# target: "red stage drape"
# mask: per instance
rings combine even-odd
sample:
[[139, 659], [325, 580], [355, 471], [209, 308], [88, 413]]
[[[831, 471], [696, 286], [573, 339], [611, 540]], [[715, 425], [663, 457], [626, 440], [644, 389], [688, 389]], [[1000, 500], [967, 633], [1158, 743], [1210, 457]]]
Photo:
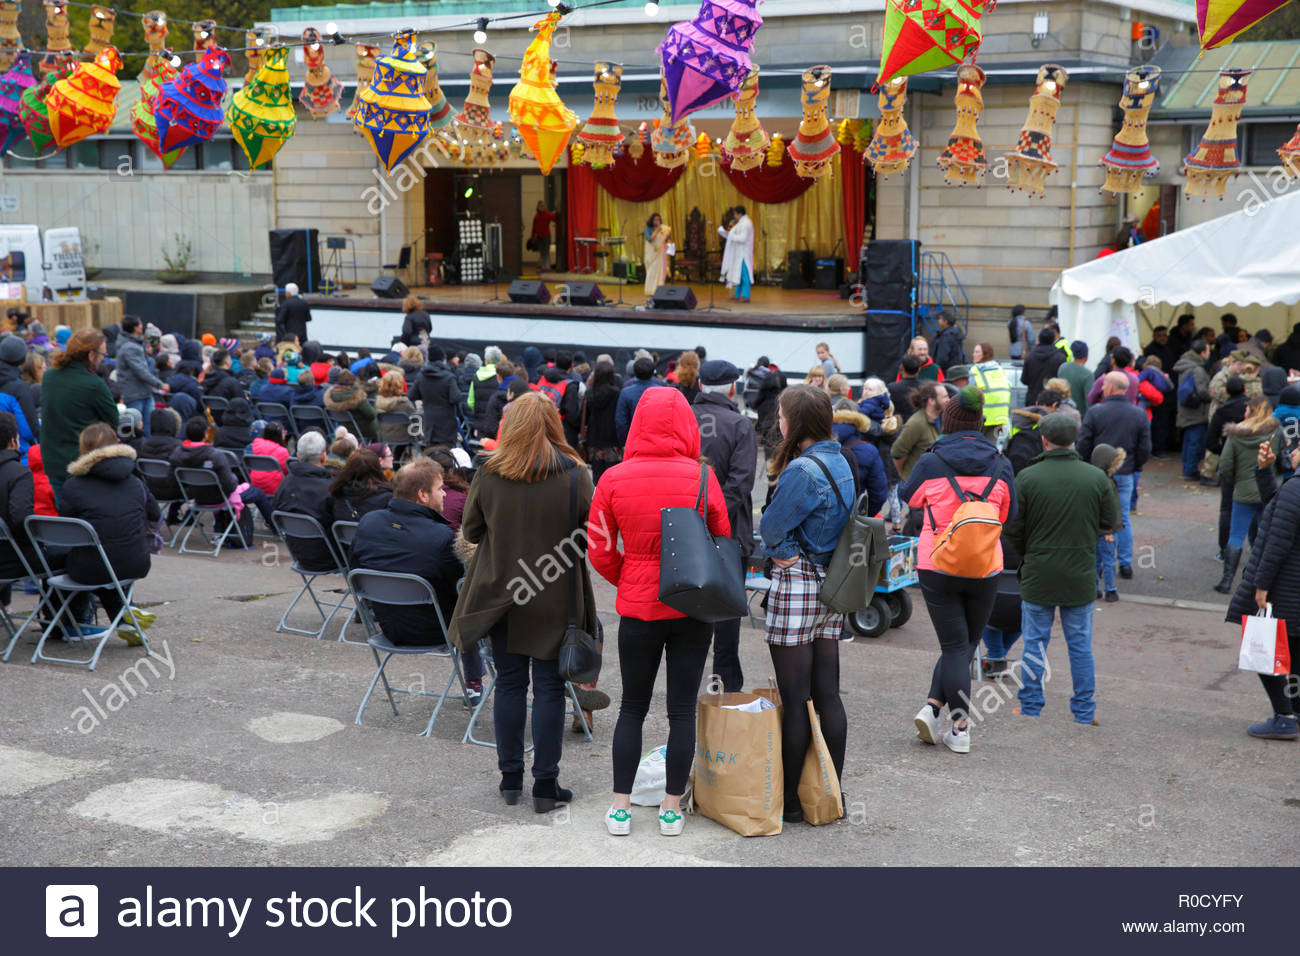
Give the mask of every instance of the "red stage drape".
[[842, 146], [841, 161], [841, 177], [844, 193], [844, 232], [846, 247], [846, 259], [856, 264], [856, 258], [861, 247], [865, 226], [865, 199], [866, 177], [862, 154], [851, 146]]
[[682, 174], [684, 167], [679, 167], [669, 170], [655, 164], [651, 149], [647, 147], [640, 159], [634, 159], [626, 152], [611, 166], [593, 171], [594, 181], [616, 199], [634, 202], [648, 202], [659, 198], [672, 189]]
[[577, 251], [576, 237], [595, 237], [597, 227], [597, 178], [589, 165], [569, 163], [568, 167], [566, 196], [567, 200], [568, 260], [570, 270], [581, 260]]
[[772, 167], [764, 163], [757, 168], [742, 172], [734, 172], [728, 164], [722, 167], [733, 186], [745, 197], [755, 202], [769, 204], [781, 204], [797, 199], [813, 185], [815, 179], [800, 177], [787, 156], [779, 167]]

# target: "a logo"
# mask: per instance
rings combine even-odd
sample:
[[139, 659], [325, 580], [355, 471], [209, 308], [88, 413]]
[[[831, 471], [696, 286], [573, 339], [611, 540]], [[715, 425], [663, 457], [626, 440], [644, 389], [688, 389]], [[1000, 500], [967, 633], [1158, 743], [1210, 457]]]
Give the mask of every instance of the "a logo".
[[94, 885], [46, 885], [46, 936], [53, 938], [67, 938], [72, 937], [90, 938], [98, 936], [98, 887]]

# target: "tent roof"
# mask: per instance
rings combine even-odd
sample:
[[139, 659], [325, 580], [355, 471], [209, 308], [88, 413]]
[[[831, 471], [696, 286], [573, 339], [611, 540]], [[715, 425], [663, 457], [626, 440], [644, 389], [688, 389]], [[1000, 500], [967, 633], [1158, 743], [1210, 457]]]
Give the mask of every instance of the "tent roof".
[[[1061, 293], [1086, 301], [1141, 303], [1161, 302], [1176, 305], [1263, 305], [1300, 303], [1300, 254], [1295, 241], [1295, 225], [1300, 219], [1300, 189], [1266, 202], [1249, 202], [1246, 208], [1061, 272], [1059, 283]], [[1239, 182], [1233, 189], [1255, 190]], [[1261, 182], [1261, 192], [1269, 188]]]

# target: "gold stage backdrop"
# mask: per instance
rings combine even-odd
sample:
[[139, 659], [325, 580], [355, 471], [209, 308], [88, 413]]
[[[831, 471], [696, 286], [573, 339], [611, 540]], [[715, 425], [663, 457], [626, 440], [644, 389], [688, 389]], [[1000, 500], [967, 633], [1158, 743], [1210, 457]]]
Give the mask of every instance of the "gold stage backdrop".
[[732, 184], [715, 160], [690, 164], [673, 188], [653, 202], [619, 201], [597, 186], [597, 224], [608, 229], [603, 235], [624, 235], [627, 241], [620, 251], [628, 260], [641, 262], [643, 250], [642, 230], [650, 216], [657, 212], [672, 229], [672, 239], [677, 245], [678, 256], [682, 256], [687, 216], [695, 206], [712, 224], [712, 236], [706, 235], [707, 249], [718, 249], [719, 238], [715, 233], [725, 209], [742, 204], [755, 225], [755, 267], [759, 274], [784, 264], [787, 250], [802, 249], [804, 237], [815, 256], [828, 256], [844, 234], [843, 209], [844, 193], [840, 174], [841, 154], [836, 154], [831, 174], [817, 182], [795, 201], [773, 205], [759, 204], [743, 196]]

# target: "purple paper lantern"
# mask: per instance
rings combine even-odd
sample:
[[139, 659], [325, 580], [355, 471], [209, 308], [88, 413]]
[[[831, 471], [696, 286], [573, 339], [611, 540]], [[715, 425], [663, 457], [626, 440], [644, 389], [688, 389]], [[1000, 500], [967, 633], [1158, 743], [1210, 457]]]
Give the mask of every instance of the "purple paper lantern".
[[673, 25], [659, 49], [671, 112], [671, 119], [674, 124], [689, 114], [717, 103], [739, 92], [752, 67], [750, 57], [756, 33], [762, 22], [756, 10], [757, 0], [704, 0], [695, 19]]
[[0, 153], [6, 152], [27, 134], [19, 116], [22, 94], [38, 83], [31, 71], [30, 57], [27, 51], [21, 51], [17, 55], [10, 69], [0, 76]]

